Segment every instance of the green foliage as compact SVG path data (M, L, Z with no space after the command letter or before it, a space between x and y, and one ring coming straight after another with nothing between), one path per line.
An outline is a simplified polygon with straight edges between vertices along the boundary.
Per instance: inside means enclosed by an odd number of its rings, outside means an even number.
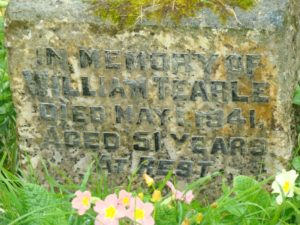
M234 7L238 7L245 10L249 9L256 4L256 0L90 0L95 6L95 11L98 16L113 23L120 29L131 27L146 19L149 20L159 22L167 18L171 19L176 23L180 22L182 18L191 17L196 17L199 11L204 8L211 8L224 22L228 17L232 16L236 17L234 10Z
M238 199L245 199L249 202L255 204L264 208L271 204L271 200L268 192L262 188L260 184L255 180L249 177L243 176L238 176L234 178L233 187L233 189ZM245 191L248 190L247 192Z
M63 225L67 225L67 221L65 217L65 212L60 208L62 203L60 203L54 194L50 194L47 190L40 186L36 184L30 184L25 183L22 189L22 200L24 204L25 209L28 214L26 221L28 221L28 225L54 225L58 224ZM31 212L36 212L33 214L29 214Z
M177 211L175 207L171 207L167 205L157 205L156 214L155 212L155 217L156 225L171 225L178 224L177 217Z
M295 170L300 171L300 156L298 156L294 158L292 162L292 165Z
M299 84L296 88L293 99L293 104L300 105L300 88Z
M6 162L6 167L13 171L14 171L17 164L17 152L16 136L17 138L16 131L16 126L15 119L16 115L14 107L12 100L12 96L9 83L9 77L7 71L7 63L6 50L4 47L4 35L3 18L4 17L0 16L0 157L5 152L9 153ZM0 8L7 6L7 1L0 1ZM0 10L0 14L2 15L4 11Z
M7 6L8 2L9 1L1 0L0 1L0 8L5 8Z
M274 196L265 189L267 185L273 178L260 182L245 176L238 176L234 178L232 187L223 184L223 193L215 203L204 205L198 200L205 198L201 195L189 205L181 201L174 201L171 197L170 189L162 186L166 180L173 180L169 175L168 178L156 183L154 187L149 188L145 185L131 186L131 192L135 195L141 191L145 194L144 201L149 201L153 190L161 187L164 194L164 199L156 203L154 215L156 225L180 225L187 221L191 225L252 225L299 224L300 220L300 198L286 199L281 206L276 204ZM0 225L93 225L95 217L95 213L91 210L83 216L78 216L72 208L70 203L76 189L83 191L89 189L93 194L93 196L99 196L102 200L109 194L118 192L121 187L107 187L107 177L100 178L104 182L100 182L94 187L90 185L94 177L90 175L93 169L92 165L85 175L81 185L73 184L71 189L67 186L60 184L46 172L47 189L41 186L37 183L30 183L34 180L25 177L32 177L34 174L23 175L20 177L12 174L3 167L4 157L0 162L0 210L5 209L4 213L0 213ZM188 185L186 190L191 189L195 191L201 189L208 181L212 180L215 175L202 178ZM138 176L128 179L129 183L135 184L142 177ZM199 213L204 216L202 222L197 224L196 218ZM124 221L119 225L129 225L128 221Z
M7 170L5 168L3 164L5 160L6 153L0 164L0 208L6 212L0 214L0 225L65 225L69 224L67 218L69 211L71 207L69 199L64 195L58 194L54 192L50 192L40 185L30 183L25 179L12 174Z
M209 208L204 218L203 224L217 224L240 225L238 224L252 225L269 224L268 222L272 217L268 209L272 204L270 193L263 189L263 183L259 183L253 179L249 177L243 176L237 176L234 180L232 190L228 187L224 187L222 188L228 191L222 196L215 203L217 207L213 207Z

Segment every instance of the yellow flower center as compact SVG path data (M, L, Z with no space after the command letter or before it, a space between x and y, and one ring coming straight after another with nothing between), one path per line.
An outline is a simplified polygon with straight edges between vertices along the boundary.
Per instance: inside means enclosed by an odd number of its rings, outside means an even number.
M291 186L289 181L285 181L285 183L284 183L282 188L283 188L284 193L288 193L290 189L290 185Z
M203 218L203 214L202 213L198 213L196 217L196 221L198 224L202 222Z
M139 208L136 208L134 214L134 216L135 220L139 220L144 219L145 215L145 211Z
M89 206L90 202L90 198L88 197L84 197L82 200L82 204L87 207Z
M122 200L123 204L124 205L128 205L129 203L129 199L130 198L127 197L123 198L123 202Z
M115 207L111 206L107 208L106 207L105 216L107 218L114 219L116 215L117 210L116 209Z
M138 196L142 201L144 199L144 195L141 191L138 195Z

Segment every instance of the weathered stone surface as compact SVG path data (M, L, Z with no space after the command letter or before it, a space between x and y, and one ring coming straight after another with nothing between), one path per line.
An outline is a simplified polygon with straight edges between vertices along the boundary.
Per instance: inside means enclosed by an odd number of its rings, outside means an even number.
M199 14L199 18L184 20L181 26L147 26L133 32L123 31L111 36L106 30L110 27L92 15L89 5L79 0L11 0L7 11L6 26L6 44L9 50L9 64L14 101L18 114L17 122L20 148L22 152L30 155L34 167L40 168L42 158L57 165L77 181L92 161L96 159L98 167L123 176L141 166L141 170L157 176L164 176L171 168L180 179L189 180L223 169L228 177L237 174L271 174L285 166L291 155L295 133L292 126L293 117L291 98L296 83L298 66L296 50L297 42L297 16L298 3L285 0L263 0L250 12L236 11L240 24L233 20L225 25L219 23L216 17L206 10Z

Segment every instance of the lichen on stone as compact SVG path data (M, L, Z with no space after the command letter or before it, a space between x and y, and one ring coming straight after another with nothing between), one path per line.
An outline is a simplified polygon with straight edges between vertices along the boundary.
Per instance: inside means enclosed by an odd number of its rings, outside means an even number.
M196 17L198 12L202 9L209 8L218 15L223 22L227 20L230 17L236 17L234 9L236 7L247 10L256 5L257 0L89 0L94 4L96 15L100 16L103 20L110 21L120 29L132 27L146 19L151 21L160 22L166 18L170 19L176 23L180 22L182 18L191 17Z

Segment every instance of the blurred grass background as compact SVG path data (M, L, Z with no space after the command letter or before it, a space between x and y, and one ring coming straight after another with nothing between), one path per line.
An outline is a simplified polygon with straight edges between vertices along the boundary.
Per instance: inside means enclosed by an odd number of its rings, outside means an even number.
M16 132L16 120L15 122L16 115L14 107L12 100L12 94L10 88L9 82L9 78L7 64L7 53L4 44L4 19L5 9L8 3L8 0L6 1L0 1L0 158L4 153L8 153L7 158L5 164L6 168L12 171L16 171L17 164L18 148L16 142L17 135Z

